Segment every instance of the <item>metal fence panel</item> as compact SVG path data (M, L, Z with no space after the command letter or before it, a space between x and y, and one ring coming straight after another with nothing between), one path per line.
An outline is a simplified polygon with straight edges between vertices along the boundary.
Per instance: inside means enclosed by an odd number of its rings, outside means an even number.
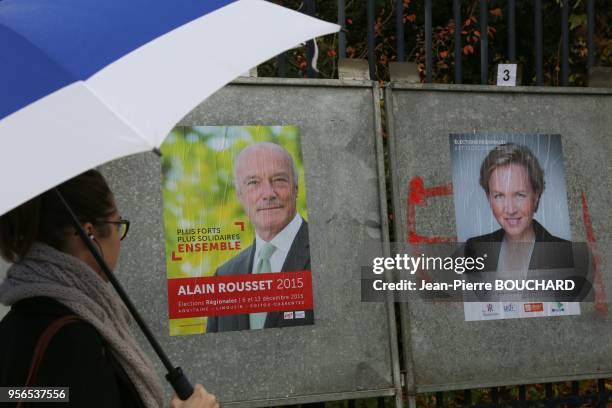
M382 241L379 190L384 192L384 178L378 176L382 155L375 136L380 137L378 113L379 88L371 82L311 81L252 78L238 81L220 91L184 118L180 125L297 125L300 129L308 200L315 309L315 325L309 326L172 337L168 336L166 282L159 159L151 153L118 160L102 168L113 186L122 213L132 221L131 238L125 241L119 268L120 278L174 362L218 396L224 406L270 406L326 400L395 395L391 355L395 338L391 336L386 304L360 302L360 273L357 254L373 246L382 253Z
M422 177L426 188L451 184L451 166L448 143L450 133L558 133L562 135L572 236L575 241L585 242L587 237L582 196L584 191L601 259L604 289L609 299L612 294L612 224L608 205L612 200L612 169L609 164L612 153L611 127L612 91L600 89L554 89L537 87L504 89L494 87L401 85L393 84L385 94L390 142L390 156L396 241L406 242L408 224L413 222L419 235L451 237L455 235L455 216L452 196L435 198L417 209L414 221L407 218L407 197L412 177ZM401 312L403 346L408 377L406 382L410 393L588 378L609 377L612 373L612 321L606 303L597 310L592 303L583 304L581 316L465 322L462 303L426 303L416 300L402 305Z

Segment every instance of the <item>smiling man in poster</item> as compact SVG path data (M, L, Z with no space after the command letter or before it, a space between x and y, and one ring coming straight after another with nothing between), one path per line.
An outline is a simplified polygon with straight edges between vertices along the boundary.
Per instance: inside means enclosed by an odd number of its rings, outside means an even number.
M308 233L308 225L296 210L296 202L298 194L298 173L292 157L282 146L268 142L259 142L251 145L242 150L234 159L234 180L237 197L255 230L255 240L253 244L218 268L215 275L219 277L240 275L310 270L310 259ZM314 319L313 310L298 310L212 316L208 318L206 332L214 332L291 326L312 324Z

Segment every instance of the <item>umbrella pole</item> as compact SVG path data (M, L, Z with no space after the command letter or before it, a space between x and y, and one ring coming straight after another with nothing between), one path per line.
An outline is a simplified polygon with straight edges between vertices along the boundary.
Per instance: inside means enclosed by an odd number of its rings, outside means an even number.
M174 367L156 339L142 318L132 302L100 254L83 228L78 219L58 189L54 188L53 190L69 214L78 234L95 259L98 264L126 306L136 322L158 356L168 372L165 377L172 386L174 390L181 400L186 400L193 394L193 387L187 377L185 376L180 367Z

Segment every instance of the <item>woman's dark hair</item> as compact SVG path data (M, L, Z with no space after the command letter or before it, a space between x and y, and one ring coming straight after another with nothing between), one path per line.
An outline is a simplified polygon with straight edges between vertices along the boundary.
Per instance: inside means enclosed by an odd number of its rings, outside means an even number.
M69 214L53 191L49 190L25 203L0 217L0 255L10 262L18 262L29 250L35 241L41 241L61 251L69 233L75 233ZM116 210L113 199L112 193L104 177L97 170L89 170L57 186L64 198L82 223L90 222L95 223L106 220ZM102 230L103 234L107 234L107 230Z

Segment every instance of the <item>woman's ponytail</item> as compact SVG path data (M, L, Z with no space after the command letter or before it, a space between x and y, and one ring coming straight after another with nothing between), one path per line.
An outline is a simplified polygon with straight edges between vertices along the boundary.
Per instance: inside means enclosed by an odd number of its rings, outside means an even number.
M18 262L26 255L35 241L43 242L61 251L69 234L75 231L69 214L53 190L49 190L0 217L0 255L10 262ZM105 220L116 210L112 194L104 177L97 170L89 170L61 184L57 188L82 223L89 222L95 223Z
M41 198L38 196L23 204L0 217L0 255L6 260L10 262L17 262L27 253L39 234L40 220Z

